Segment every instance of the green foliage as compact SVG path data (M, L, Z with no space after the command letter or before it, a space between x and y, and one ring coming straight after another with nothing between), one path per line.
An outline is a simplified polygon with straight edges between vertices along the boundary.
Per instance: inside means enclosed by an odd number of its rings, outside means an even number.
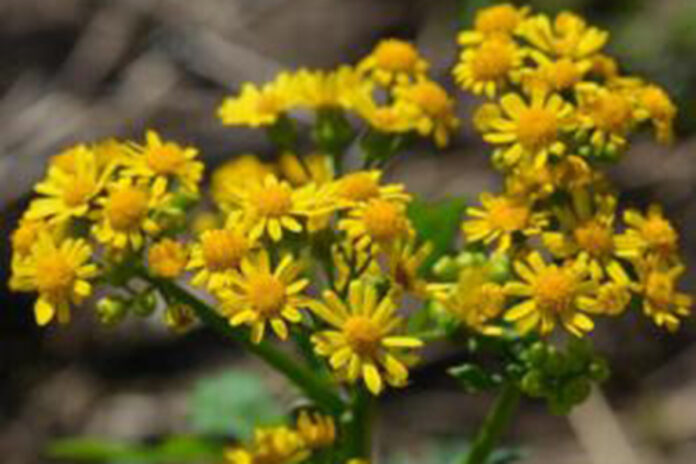
M463 389L469 393L477 393L493 389L501 384L503 379L499 374L486 372L483 368L475 364L470 363L466 363L449 369L448 373L455 378Z
M254 427L260 424L278 422L278 418L282 417L282 412L266 388L262 380L258 376L237 370L228 370L214 377L200 380L195 388L191 404L192 425L198 433L213 435L232 435L241 440L246 440L252 437Z

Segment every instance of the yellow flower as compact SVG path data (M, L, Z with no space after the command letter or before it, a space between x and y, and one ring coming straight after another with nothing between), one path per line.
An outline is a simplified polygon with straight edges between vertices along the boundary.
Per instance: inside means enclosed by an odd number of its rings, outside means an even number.
M617 252L619 256L632 260L640 259L645 255L655 255L662 259L667 259L673 256L678 248L678 234L668 220L664 218L661 207L656 204L652 204L645 215L634 209L624 211L624 220L629 228L622 234L616 237Z
M517 330L523 335L535 329L542 335L548 335L558 322L572 334L579 337L593 329L595 323L583 312L588 310L580 306L583 296L591 296L596 289L597 283L589 279L589 274L586 262L581 259L566 263L565 265L547 264L537 251L529 253L525 261L519 260L514 263L515 272L521 281L508 282L504 288L507 296L523 298L521 302L506 311L505 319L515 323Z
M26 292L38 292L38 298L34 307L36 323L42 326L47 324L56 317L60 323L67 323L70 319L70 304L79 304L93 291L89 280L97 275L97 265L88 262L93 252L85 240L68 238L57 243L48 233L42 233L37 238L26 259L18 260L13 263L12 290Z
M393 248L388 252L388 265L389 277L393 285L394 291L398 293L404 291L420 298L425 298L427 293L426 290L427 282L418 274L422 265L432 252L434 246L429 242L424 243L418 248L413 238L408 240L399 240Z
M361 376L369 391L376 395L383 391L383 382L395 387L404 387L408 379L408 371L401 359L405 350L420 348L423 344L421 340L408 336L397 335L397 331L402 322L401 318L395 314L397 306L391 295L387 295L379 301L376 287L360 280L350 283L348 301L344 302L332 291L328 290L323 293L323 302L315 301L310 302L310 309L319 317L329 324L332 328L315 333L312 338L317 354L329 358L329 363L342 379L354 384Z
M635 287L637 292L643 299L643 310L646 316L652 318L655 324L672 332L676 331L681 323L680 319L690 315L693 298L689 295L677 291L677 281L686 269L681 265L667 266L660 264L658 260L651 259L638 262L636 267L639 277L639 284Z
M565 145L559 140L562 133L570 128L570 118L573 112L573 107L557 94L548 94L541 89L535 89L528 104L519 94L511 93L503 96L499 102L504 115L489 124L494 129L484 134L484 139L488 142L502 147L495 156L508 166L516 164L522 160L529 159L533 160L535 168L543 166L551 155L560 156L565 152Z
M469 266L462 269L456 283L432 284L428 286L428 290L436 301L440 302L444 307L446 311L470 328L486 335L495 336L503 334L501 328L491 322L501 315L506 301L506 296L502 286L492 281L489 266L483 265L481 266Z
M497 251L506 251L512 246L515 235L529 236L539 234L547 222L545 213L532 211L532 205L527 200L504 195L498 196L485 192L480 195L480 199L483 209L471 207L467 208L467 214L474 217L463 222L462 229L468 242L483 241L486 245L498 241Z
M330 212L334 209L333 201L324 195L318 195L315 184L309 184L298 189L293 189L286 181L280 181L273 175L268 175L262 184L252 184L243 189L238 189L236 193L237 201L243 212L243 220L249 228L249 234L251 238L256 239L267 234L275 243L283 238L283 228L295 233L302 232L303 226L300 220L307 217L323 215Z
M295 78L297 105L315 109L328 108L339 108L352 109L357 94L364 91L367 84L363 81L360 73L350 66L344 65L333 71L316 71L302 70L296 73Z
M130 247L134 250L138 250L142 247L146 235L152 235L160 231L160 227L152 216L153 211L162 205L163 197L136 183L130 178L122 178L107 186L108 194L98 199L97 203L103 207L98 214L99 222L93 226L92 232L97 240L103 244L107 244L117 250L123 250Z
M110 169L101 169L93 151L82 145L70 149L71 163L59 163L50 167L48 173L47 178L37 184L35 190L41 197L32 201L26 215L28 220L45 219L52 223L60 223L74 217L85 217L90 210L91 202L101 191L107 178L110 174Z
M162 192L166 191L171 181L175 181L183 187L187 192L198 192L198 186L203 174L204 166L202 162L196 160L199 151L192 147L182 147L172 141L163 141L157 132L149 129L146 134L146 144L142 146L133 143L130 149L130 155L125 162L127 168L122 172L126 176L131 176L153 181L152 189L157 192Z
M230 287L220 290L218 295L222 303L222 310L233 326L246 325L251 326L251 341L258 344L263 339L267 323L269 324L277 336L283 340L288 339L288 323L298 324L302 318L299 308L307 307L309 299L300 293L310 284L308 279L297 279L302 267L289 255L284 256L276 268L272 270L270 259L266 250L261 250L256 256L243 258L240 273L231 277Z
M510 4L501 4L478 10L474 20L474 30L470 30L460 32L457 38L460 45L469 45L478 43L487 38L494 36L509 36L517 32L519 28L529 11L528 7L517 8Z
M40 235L44 233L55 236L53 237L58 240L63 236L62 229L53 227L43 220L35 220L29 219L25 216L20 221L19 226L11 233L11 241L13 253L20 257L26 257L30 252L32 247Z
M255 429L253 441L249 447L237 446L226 449L224 455L226 464L294 464L305 460L309 455L302 438L297 432L285 426L272 427Z
M411 43L397 39L385 39L380 41L371 54L362 60L358 66L359 71L368 75L378 83L382 85L401 84L409 82L414 78L425 75L429 65L420 55L417 50Z
M296 187L303 186L312 183L319 185L323 185L329 183L333 178L333 169L330 157L324 154L317 153L302 157L288 152L281 154L278 160L278 170L286 180Z
M592 169L584 159L575 155L568 155L555 163L536 168L532 163L523 161L515 166L506 176L505 185L508 195L533 199L543 199L560 190L571 193L579 189L587 188L591 184L597 187L603 183L602 173Z
M196 286L206 286L211 292L223 288L231 283L243 260L255 246L254 240L250 238L239 221L238 215L232 214L228 218L224 228L217 228L205 231L200 236L198 242L193 245L186 270L197 271L191 280L192 284Z
M600 149L607 147L620 148L626 144L626 137L629 131L634 127L639 115L629 97L623 92L611 90L592 83L582 83L576 87L576 96L578 103L578 114L579 128L591 132L590 140L593 146Z
M334 243L331 249L331 254L332 260L335 270L335 275L333 279L334 285L334 289L339 293L343 293L348 287L351 281L367 276L382 276L382 270L373 255L363 250L359 250L351 243L344 242Z
M380 104L380 102L376 101L371 91L365 90L363 92L355 94L353 102L354 105L353 110L362 118L367 122L370 127L379 132L386 133L404 133L415 129L416 117L408 112L402 111L398 105L390 104Z
M166 326L175 333L181 334L191 329L197 320L195 311L189 305L176 303L176 304L168 304L163 315L163 319Z
M181 243L175 240L166 238L152 245L148 251L148 266L151 273L155 276L170 279L178 278L184 271L186 267L188 259L187 251Z
M310 413L306 410L301 410L297 418L296 427L297 431L304 442L306 447L313 449L331 446L335 442L336 436L336 427L333 418L317 412Z
M338 225L339 230L345 230L349 239L354 242L357 250L366 250L370 247L375 246L386 249L397 240L408 236L412 234L411 226L405 214L405 207L403 203L374 198L363 205L356 207L349 211L347 218L341 220Z
M276 123L279 117L293 108L297 104L296 81L295 76L288 73L281 73L271 82L259 87L252 83L243 84L239 96L226 98L218 110L218 115L224 125L238 125L254 127L270 126Z
M586 312L594 314L602 314L610 316L617 316L623 313L628 306L631 300L631 291L635 284L630 278L621 264L614 260L606 266L606 274L610 278L595 289L595 293L591 296L583 296L578 299L578 306L584 309Z
M582 59L597 53L604 47L609 37L608 33L594 27L588 26L582 18L570 12L563 12L558 14L553 23L546 15L539 15L526 20L518 32L535 47L548 54L557 57L563 57L575 59Z
M574 256L581 252L587 254L590 272L595 279L601 279L604 275L604 268L614 261L616 253L614 224L617 200L615 196L609 195L602 196L598 195L593 200L588 191L583 189L572 192L570 199L572 203L563 207L555 209L555 214L558 220L561 230L544 232L542 236L544 244L556 258L566 258Z
M564 57L553 60L549 58L544 54L539 52L531 52L530 56L537 64L538 68L527 70L526 74L522 77L523 85L527 86L528 92L533 91L534 85L540 85L549 91L562 91L571 89L577 84L582 81L585 76L592 68L593 63L589 59L577 61Z
M250 185L258 184L262 184L267 175L275 173L272 165L260 161L258 157L250 154L245 154L237 157L225 163L213 172L211 179L211 185L210 189L213 200L224 210L228 210L235 205L237 198L237 193L240 188L246 188Z
M524 54L512 40L504 36L495 36L482 42L479 46L465 49L460 56L458 64L454 66L453 73L456 81L464 90L468 90L477 95L485 94L488 98L493 98L499 91L507 86L509 82L516 82L519 78L519 69L522 64Z
M414 129L423 136L432 135L438 147L443 147L448 144L450 133L459 127L459 121L455 114L455 102L440 85L432 81L423 79L413 83L398 86L393 90L396 98L396 105L405 117L414 119Z
M341 206L353 206L362 205L372 200L378 199L406 203L411 199L410 195L406 193L403 184L392 184L380 185L380 183L383 172L379 170L372 170L368 171L356 171L349 173L338 179L334 183L335 194L337 202Z
M654 85L647 85L638 90L638 118L651 118L655 130L658 141L662 143L670 143L673 138L673 122L677 113L677 109L667 93L661 87Z

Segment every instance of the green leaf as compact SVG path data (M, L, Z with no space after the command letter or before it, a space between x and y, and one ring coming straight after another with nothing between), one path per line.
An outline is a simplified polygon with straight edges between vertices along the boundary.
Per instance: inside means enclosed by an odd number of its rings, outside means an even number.
M430 269L436 261L445 254L453 251L455 240L458 234L460 222L466 205L463 198L455 198L432 202L425 201L416 197L409 205L408 214L419 236L425 241L431 242L433 246L433 251L423 265L422 269Z
M275 422L282 416L282 411L266 388L261 378L253 374L236 370L229 370L214 377L201 380L196 385L191 404L192 422L194 429L202 434L223 435L233 435L242 440L251 439L254 427L259 424Z

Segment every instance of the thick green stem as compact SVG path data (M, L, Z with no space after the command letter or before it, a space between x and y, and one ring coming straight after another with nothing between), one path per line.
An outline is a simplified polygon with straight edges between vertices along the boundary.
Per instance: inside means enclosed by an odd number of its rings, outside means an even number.
M503 388L480 428L468 454L462 462L462 464L485 464L496 444L505 430L510 420L518 405L520 397L520 393L516 385L508 382Z
M370 392L362 386L358 386L355 390L355 394L351 406L351 415L350 420L346 425L346 435L347 439L346 446L348 458L362 458L369 459L371 454L371 442L373 415L374 398Z
M311 370L295 361L269 343L263 342L256 344L251 342L246 330L233 327L211 307L174 282L148 276L144 277L162 292L171 296L182 303L189 305L196 313L199 318L209 327L241 344L248 350L282 373L311 399L334 414L340 414L344 409L344 402L336 392L323 379L319 377Z

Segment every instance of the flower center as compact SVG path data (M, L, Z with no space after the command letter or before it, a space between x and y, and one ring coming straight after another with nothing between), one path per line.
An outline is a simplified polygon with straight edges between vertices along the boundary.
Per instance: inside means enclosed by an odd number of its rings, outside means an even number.
M59 298L67 296L76 278L76 272L73 266L67 258L61 253L57 251L55 252L38 258L36 262L36 278L37 290L42 294L46 294L52 297Z
M292 197L290 189L282 185L272 185L264 188L256 193L255 203L259 214L266 217L279 217L288 213L292 206Z
M72 181L64 186L63 195L63 200L66 206L71 207L76 207L84 204L94 191L96 186L94 181L88 178L75 176L70 180Z
M594 257L601 257L606 256L612 252L614 246L611 231L605 226L595 221L590 221L574 229L573 233L576 241L580 247Z
M471 64L471 68L474 79L478 81L492 81L501 79L509 72L512 67L514 58L514 46L509 41L502 39L497 40L491 40L484 42L474 55Z
M576 280L569 270L552 266L539 273L533 287L534 298L537 305L543 310L552 311L560 314L570 308L573 303L576 292Z
M445 114L449 112L451 105L448 97L445 91L437 85L431 82L425 81L415 85L412 90L412 97L415 103L427 113L435 116Z
M20 255L25 255L29 253L33 244L36 240L41 226L40 226L38 222L33 222L25 221L14 231L11 238L13 250Z
M379 326L366 316L351 316L345 323L343 329L343 333L349 346L359 355L368 356L374 355L378 348L382 335Z
M106 213L109 222L113 229L120 231L124 231L136 229L148 211L148 196L145 191L135 188L128 187L113 192L109 197Z
M527 223L529 218L529 209L524 205L516 203L504 198L496 200L490 207L489 212L489 221L496 229L500 229L509 232L517 231L523 229Z
M658 308L664 308L668 307L673 299L674 289L674 281L668 274L661 272L653 271L648 276L646 280L645 291L646 298Z
M653 118L661 120L668 120L674 117L676 110L670 99L664 91L658 87L654 86L650 86L643 90L641 94L641 102L646 108Z
M354 201L365 201L379 196L379 187L377 183L369 173L363 172L358 172L352 174L346 175L341 181L339 185L339 195L346 199Z
M207 268L214 271L218 271L232 269L238 267L242 259L249 249L249 245L245 237L237 231L225 229L215 229L207 231L202 235L201 240L204 260Z
M248 297L253 307L263 315L269 317L278 315L283 308L285 303L286 289L284 284L276 277L270 274L262 273L255 276L249 280Z
M146 160L149 167L156 173L162 175L171 175L180 171L186 165L186 157L183 150L170 142L163 145L149 149L146 156Z
M577 68L571 60L565 58L549 65L545 70L547 80L556 89L561 90L570 88L580 81L581 75Z
M395 204L387 201L379 200L373 200L364 211L363 220L368 235L377 241L388 241L397 237L405 232L406 226L405 219L400 208Z
M263 93L258 96L256 103L256 108L259 113L265 115L275 115L280 112L283 106L283 102L280 97L273 93Z
M479 32L486 34L497 33L501 33L508 34L514 31L520 20L520 15L516 9L510 5L499 5L482 10L476 15L475 22L475 29Z
M600 286L597 297L598 306L604 310L609 315L618 315L626 308L631 298L631 294L626 286L614 282L610 282Z
M547 146L556 141L557 135L558 123L556 115L550 110L543 108L527 108L520 113L518 122L517 133L518 138L521 144L525 149L532 150L537 150Z
M418 54L415 48L410 44L406 42L398 40L387 40L380 43L375 51L375 57L378 67L390 71L410 71L414 69L418 61Z
M597 126L603 130L613 132L623 132L632 118L632 111L630 102L622 96L614 93L610 93L599 98L595 104L593 110L593 117Z
M661 217L657 216L653 216L648 218L642 225L640 230L641 234L651 247L668 254L675 249L677 240L677 235L670 223Z

